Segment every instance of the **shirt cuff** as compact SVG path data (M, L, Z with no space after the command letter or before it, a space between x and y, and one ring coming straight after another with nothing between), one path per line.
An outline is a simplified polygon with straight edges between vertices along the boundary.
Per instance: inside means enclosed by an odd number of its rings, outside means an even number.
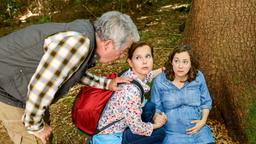
M42 132L44 129L44 125L38 130L28 130L27 128L27 132L30 134L34 134Z
M212 106L205 105L202 105L201 107L200 105L201 109L207 109L211 110Z
M108 90L109 90L109 86L112 79L107 79L106 85L105 89Z
M162 111L158 109L156 109L156 112L161 113Z
M24 118L25 114L22 118L23 123L27 132L30 134L38 133L42 131L44 128L44 120L41 125L40 123L40 126L32 125L29 126L25 123Z
M150 123L151 126L150 130L151 130L148 136L151 136L153 132L154 128L153 130L153 125L154 124Z

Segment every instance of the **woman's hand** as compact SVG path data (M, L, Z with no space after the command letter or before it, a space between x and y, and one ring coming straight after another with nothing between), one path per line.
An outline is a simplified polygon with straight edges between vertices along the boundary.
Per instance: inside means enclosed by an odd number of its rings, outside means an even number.
M193 120L191 123L195 124L195 126L186 130L187 134L190 135L197 133L206 123L206 121L204 120Z
M156 129L161 127L165 124L167 120L167 116L163 113L157 113L157 111L154 115L153 120L153 128Z

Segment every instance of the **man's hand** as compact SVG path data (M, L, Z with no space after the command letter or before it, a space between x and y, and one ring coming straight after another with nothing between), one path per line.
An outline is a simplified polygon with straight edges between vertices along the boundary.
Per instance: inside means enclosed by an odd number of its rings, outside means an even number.
M123 77L117 77L113 79L112 79L108 86L108 89L114 91L118 91L121 89L119 88L118 87L118 83L129 83L133 80L131 78Z
M49 139L49 137L52 131L52 128L46 124L45 123L43 130L39 131L40 132L35 132L34 135L39 138L42 142L44 144L46 144Z

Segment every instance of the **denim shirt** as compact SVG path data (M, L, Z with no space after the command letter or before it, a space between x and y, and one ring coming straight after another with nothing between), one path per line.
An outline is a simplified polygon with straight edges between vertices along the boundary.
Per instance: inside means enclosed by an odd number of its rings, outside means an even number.
M207 126L203 127L196 135L199 137L190 136L186 134L186 129L190 128L195 125L190 122L193 120L197 120L201 119L201 113L202 109L211 109L212 102L205 80L202 72L198 71L196 79L190 82L186 81L182 88L177 88L171 81L166 78L166 74L162 73L154 79L153 85L151 91L151 96L152 102L156 104L156 112L164 112L167 116L167 122L165 126L167 137L163 142L167 144L174 143L206 143L214 141L211 134L210 130Z

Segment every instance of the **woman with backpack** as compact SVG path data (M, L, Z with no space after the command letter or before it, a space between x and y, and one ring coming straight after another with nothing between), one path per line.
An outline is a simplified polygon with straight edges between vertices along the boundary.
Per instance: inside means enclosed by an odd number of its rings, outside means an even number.
M140 88L134 84L130 83L131 84L120 84L120 90L115 92L110 99L103 112L98 124L98 129L100 129L107 125L117 121L117 122L99 133L99 134L93 136L91 142L91 143L96 144L125 144L129 143L136 144L161 144L165 136L164 130L162 126L166 123L167 119L165 115L160 113L154 113L155 109L154 105L150 101L146 102L144 97L145 96L141 96ZM153 48L144 42L139 42L132 45L128 52L128 61L130 69L123 73L121 77L128 77L133 79L139 82L143 88L144 92L148 92L150 90L150 86L146 84L151 81L155 76L162 72L162 69L158 69L152 72L153 64ZM145 100L141 100L142 97Z

